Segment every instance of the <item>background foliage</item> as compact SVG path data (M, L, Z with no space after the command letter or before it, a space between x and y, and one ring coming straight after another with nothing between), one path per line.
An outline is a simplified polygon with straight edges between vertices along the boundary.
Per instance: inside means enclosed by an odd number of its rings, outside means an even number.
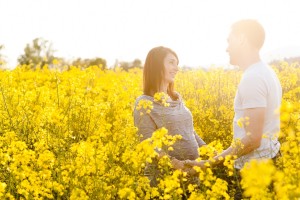
M162 158L159 164L164 175L157 187L150 188L148 179L142 174L146 163L150 162L157 156L154 150L155 147L162 145L162 141L166 144L172 144L173 140L164 129L155 132L152 139L139 144L133 124L133 111L135 99L142 94L142 70L135 68L124 70L117 68L113 70L105 70L97 65L86 68L70 67L67 71L51 70L46 67L36 67L34 71L24 64L11 71L0 71L0 198L13 199L145 199L153 198L166 199L180 199L185 196L191 199L231 198L234 192L230 178L232 174L232 159L226 158L224 170L210 169L199 172L200 185L186 184L188 177L180 171L172 171L168 158ZM245 195L252 198L287 199L300 198L300 153L299 149L300 137L300 71L299 64L281 63L274 67L282 83L284 95L281 111L282 127L280 135L282 156L276 168L271 162L253 162L244 170L252 173L244 173L242 184L245 190ZM176 76L176 88L193 114L196 132L210 145L206 148L200 149L202 158L210 157L214 150L220 151L230 145L232 137L233 100L241 72L234 70L212 69L206 71L201 70L183 71ZM53 60L52 65L58 64ZM261 174L264 170L269 172Z

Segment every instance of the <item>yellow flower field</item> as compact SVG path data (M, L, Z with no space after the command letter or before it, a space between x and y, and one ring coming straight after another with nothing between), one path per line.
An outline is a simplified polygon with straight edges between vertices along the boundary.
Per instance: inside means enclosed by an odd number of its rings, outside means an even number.
M157 156L155 149L166 145L170 146L180 138L170 136L166 129L157 130L151 138L140 143L133 122L133 111L135 99L142 94L142 70L136 69L126 72L119 69L102 71L96 65L84 70L73 67L67 71L56 71L45 68L31 71L24 66L11 71L0 71L0 199L170 199L180 199L187 196L191 199L229 199L233 197L234 191L233 183L229 181L233 174L233 159L226 156L223 168L209 168L199 174L200 185L187 184L187 175L179 170L173 171L168 157L160 158L159 165L164 175L157 187L150 187L148 178L143 175L145 164ZM289 65L283 62L278 66L274 66L283 87L283 102L280 110L282 123L280 135L282 156L276 166L270 161L249 163L242 171L242 180L241 185L245 190L245 195L253 199L300 199L300 67L297 63ZM182 71L176 76L175 88L182 96L187 106L193 114L195 130L209 145L205 148L199 149L202 159L210 159L215 151L221 151L230 145L232 137L233 101L236 89L242 72L233 70L213 69L206 71L200 70ZM151 112L151 105L141 105L141 112Z

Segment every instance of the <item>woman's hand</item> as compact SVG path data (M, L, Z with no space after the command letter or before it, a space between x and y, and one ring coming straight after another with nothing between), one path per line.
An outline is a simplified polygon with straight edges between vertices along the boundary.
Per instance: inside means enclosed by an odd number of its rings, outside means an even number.
M207 168L206 163L210 161L204 160L200 161L200 162L193 160L187 160L181 161L175 158L174 157L171 161L171 163L174 169L181 170L186 172L190 175L194 175L198 173L197 172L193 167L195 166L199 167L203 170Z
M184 168L184 161L181 161L175 158L172 158L171 163L174 169L181 170L185 169Z
M199 167L203 170L207 168L206 163L208 162L207 160L203 160L199 162L198 162L194 160L185 160L184 163L184 167L183 171L186 172L187 172L188 176L198 176L199 174L199 172L195 169L194 168L195 166Z
M195 166L200 167L202 169L206 169L207 165L206 167L206 163L209 161L205 160L201 160L200 162L193 160L185 160L184 163L184 167L187 168L193 168Z
M182 170L187 173L188 176L197 176L198 174L198 173L194 168L188 167L186 167Z

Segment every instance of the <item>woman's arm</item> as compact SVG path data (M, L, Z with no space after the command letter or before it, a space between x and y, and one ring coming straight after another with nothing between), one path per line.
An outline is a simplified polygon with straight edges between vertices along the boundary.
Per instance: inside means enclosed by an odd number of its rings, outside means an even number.
M138 129L138 135L141 136L140 141L142 141L146 139L151 138L152 134L157 128L157 127L154 121L149 114L145 112L141 112L140 110L136 110L135 108L134 113L134 124ZM142 115L140 114L143 113Z
M204 146L202 145L206 145L206 144L199 136L195 131L194 129L194 134L199 147Z

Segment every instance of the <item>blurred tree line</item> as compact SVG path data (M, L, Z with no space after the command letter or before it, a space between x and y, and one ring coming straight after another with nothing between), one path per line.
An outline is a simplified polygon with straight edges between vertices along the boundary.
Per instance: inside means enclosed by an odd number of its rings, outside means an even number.
M55 51L53 48L52 43L42 38L36 38L30 43L26 44L23 54L19 56L18 61L18 65L25 65L29 68L34 70L39 67L44 67L60 69L68 70L72 66L78 67L84 69L90 66L97 66L104 70L108 69L107 63L105 59L100 57L90 58L77 58L71 61L68 61L63 58L54 56ZM115 65L114 65L113 69L118 68L122 68L125 72L133 68L142 68L143 65L140 59L136 59L131 62L121 61L116 61ZM300 56L297 57L285 58L282 60L272 60L269 64L273 65L278 66L280 71L280 62L284 61L290 64L296 62L300 63ZM6 58L2 52L5 47L0 44L0 69L6 69ZM192 68L184 67L183 66L182 70L189 70Z
M90 58L77 58L71 61L68 61L63 58L54 56L55 50L54 50L51 42L42 38L36 38L30 43L26 44L23 54L18 57L18 65L25 65L29 68L34 70L39 67L44 67L60 69L68 69L72 66L78 67L84 69L90 66L97 66L104 70L108 69L107 63L105 59L100 57ZM128 62L122 61L115 64L114 68L120 68L126 71L132 68L142 68L142 63L140 59L136 59L132 62ZM0 68L5 68L5 58L2 53L3 48L4 50L4 45L0 45Z
M289 63L289 64L298 62L299 64L300 62L300 56L296 56L298 57L283 58L282 60L274 60L269 63L269 64L277 66L279 66L282 61Z

